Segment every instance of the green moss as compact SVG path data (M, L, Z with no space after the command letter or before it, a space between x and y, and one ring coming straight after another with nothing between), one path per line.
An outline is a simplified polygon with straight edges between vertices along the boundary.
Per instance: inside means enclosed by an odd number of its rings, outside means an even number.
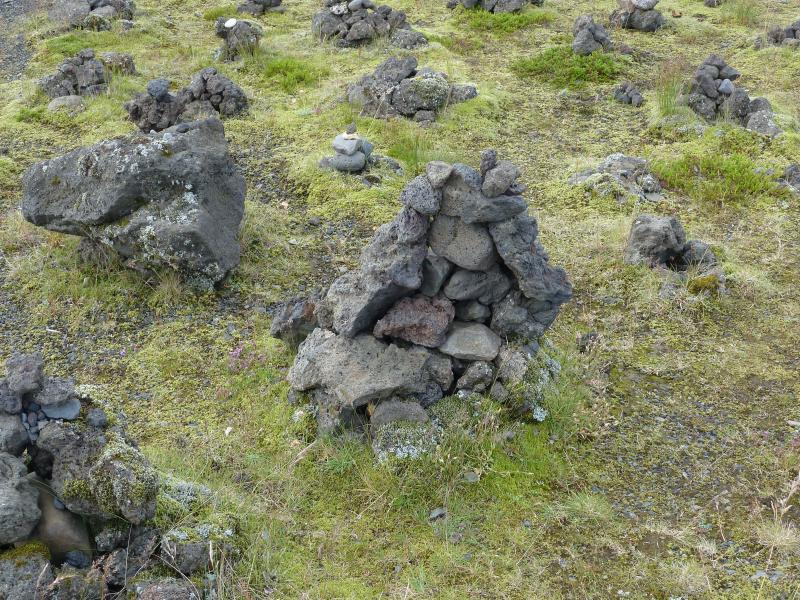
M602 52L596 52L586 56L576 55L569 46L560 46L545 50L538 55L528 58L519 59L512 64L512 69L516 75L522 78L533 78L542 80L555 87L584 87L589 83L600 83L611 81L623 71L622 64L614 55Z
M31 557L42 557L50 560L50 554L49 550L45 544L36 540L31 541L27 541L13 548L3 551L0 555L0 561L9 560L13 560L17 566L23 566Z
M473 9L457 8L455 12L456 18L460 25L466 25L473 30L498 34L509 34L529 26L550 23L557 16L555 12L547 9L529 8L523 11L514 13L493 13L477 7Z
M714 274L710 274L691 278L687 283L687 288L689 292L693 294L708 293L715 293L719 291L721 284L719 277Z

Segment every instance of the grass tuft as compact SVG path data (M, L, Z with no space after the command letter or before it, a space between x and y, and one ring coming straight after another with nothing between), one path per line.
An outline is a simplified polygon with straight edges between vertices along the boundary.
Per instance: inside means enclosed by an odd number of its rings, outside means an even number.
M543 9L532 9L517 13L493 13L480 8L458 11L458 21L474 30L499 34L508 34L523 28L533 25L549 23L554 20L557 15L554 11Z
M546 82L556 87L582 87L589 83L601 83L613 80L622 70L621 64L612 55L600 52L596 52L588 56L577 56L569 46L560 46L545 50L536 56L517 60L512 66L513 72L521 78L535 78Z
M746 27L751 27L757 25L761 19L761 9L755 1L751 0L726 0L721 9L722 17L723 22Z

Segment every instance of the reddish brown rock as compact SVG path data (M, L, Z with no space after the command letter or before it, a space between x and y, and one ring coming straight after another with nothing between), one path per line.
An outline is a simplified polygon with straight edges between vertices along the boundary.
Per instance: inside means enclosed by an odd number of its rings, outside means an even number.
M387 336L427 347L434 348L444 343L446 332L455 315L454 307L449 300L441 296L433 298L421 295L400 299L376 324L373 332L375 336L379 338Z

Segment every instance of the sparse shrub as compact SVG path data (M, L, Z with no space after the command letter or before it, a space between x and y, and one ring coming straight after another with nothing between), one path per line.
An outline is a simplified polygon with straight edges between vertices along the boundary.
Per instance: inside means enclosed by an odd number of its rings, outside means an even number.
M246 57L248 64L248 69L261 77L266 84L275 83L286 93L292 93L301 86L314 83L328 75L330 71L325 67L306 60L285 56L275 56L262 52L258 52Z
M524 12L512 13L493 13L480 8L465 10L458 10L458 21L475 30L503 34L508 34L531 25L549 23L556 17L554 11L543 9L530 9Z
M613 80L622 70L622 66L612 55L600 52L596 52L587 56L577 56L569 46L559 46L548 49L533 57L518 60L512 65L512 69L520 78L536 78L547 82L557 87L581 87L588 83L600 83Z
M394 125L396 130L391 138L393 141L386 154L402 163L412 176L421 173L427 163L435 159L432 145L425 133L420 131L418 127L414 126L409 127L402 123Z
M657 70L655 92L655 105L658 117L664 117L687 112L691 109L680 104L679 100L684 91L686 81L691 68L686 60L674 60L665 63Z

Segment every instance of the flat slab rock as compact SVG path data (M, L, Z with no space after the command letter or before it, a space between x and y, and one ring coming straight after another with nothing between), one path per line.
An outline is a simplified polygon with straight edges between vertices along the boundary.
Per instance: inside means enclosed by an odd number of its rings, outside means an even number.
M501 348L502 339L488 327L479 323L472 323L454 322L445 342L439 349L443 353L462 360L481 361L493 361Z

